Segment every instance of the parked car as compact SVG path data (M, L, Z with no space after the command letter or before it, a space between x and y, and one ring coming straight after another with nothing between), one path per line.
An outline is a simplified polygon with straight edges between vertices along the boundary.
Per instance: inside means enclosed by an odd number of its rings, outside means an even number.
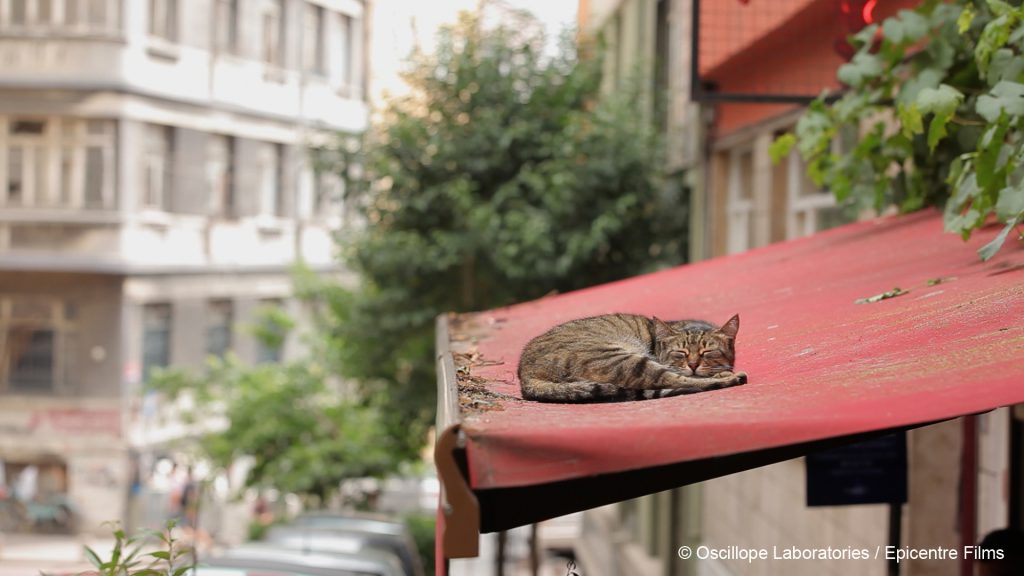
M352 530L378 534L397 535L407 535L408 531L404 524L382 516L349 512L314 511L301 513L291 523L296 526L314 528Z
M391 556L370 551L354 554L331 553L325 554L277 548L271 545L249 544L230 549L220 556L205 559L197 569L196 576L330 576L402 576L403 571L399 562Z
M316 553L341 554L359 554L368 551L392 556L401 564L404 576L423 576L423 569L414 544L402 524L382 522L374 520L382 525L375 526L377 531L358 530L354 527L359 524L353 522L337 524L349 526L349 528L318 526L314 527L295 524L270 527L261 542L275 547Z

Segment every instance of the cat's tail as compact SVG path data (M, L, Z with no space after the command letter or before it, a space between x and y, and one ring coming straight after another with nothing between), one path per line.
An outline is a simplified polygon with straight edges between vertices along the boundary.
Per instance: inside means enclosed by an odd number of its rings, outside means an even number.
M543 402L566 403L604 402L634 399L636 391L624 389L616 385L591 381L561 382L555 382L529 377L520 380L523 399Z

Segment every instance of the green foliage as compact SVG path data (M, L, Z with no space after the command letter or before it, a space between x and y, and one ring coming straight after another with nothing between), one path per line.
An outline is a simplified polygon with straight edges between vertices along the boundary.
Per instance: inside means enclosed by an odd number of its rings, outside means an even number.
M379 410L341 392L321 363L312 358L283 364L243 365L230 354L226 359L211 359L207 370L199 374L183 370L167 370L156 373L149 386L171 399L183 393L191 394L194 402L193 418L209 421L216 417L225 417L228 425L222 431L209 431L200 441L205 453L218 465L226 467L239 457L250 456L255 460L246 481L249 486L271 486L283 491L316 497L321 502L336 489L340 481L348 478L383 475L396 469L399 460L382 426Z
M423 565L425 576L435 576L435 537L436 519L433 515L419 514L413 514L406 517L404 521L415 544Z
M443 312L484 309L618 279L681 262L686 250L686 205L680 191L670 192L661 178L661 148L654 130L640 119L634 94L627 99L599 98L601 60L580 57L570 37L556 55L544 55L541 27L525 15L505 26L484 29L477 17L468 15L440 35L435 55L415 54L406 78L413 93L390 103L364 145L365 179L348 174L348 201L369 225L340 239L345 261L361 280L357 288L343 289L311 280L306 293L317 300L341 374L359 381L364 391L386 403L392 432L406 440L407 455L415 455L433 418L436 383L433 360L434 318Z
M1024 9L1019 2L954 0L950 2L926 0L914 11L903 10L881 24L881 44L874 42L877 26L871 26L853 37L859 49L853 59L839 68L837 77L849 87L840 98L829 104L826 93L812 104L796 126L796 146L808 164L808 175L818 184L830 188L838 198L880 210L891 203L908 212L928 205L945 205L945 228L966 238L993 217L1007 224L1001 234L978 252L983 259L992 257L1024 217L1024 22ZM783 156L792 145L787 134L778 143L773 156ZM841 143L838 151L831 145L837 137Z
M295 322L280 305L264 305L256 312L256 321L249 327L250 331L260 344L269 349L280 349L284 344L286 337L295 327Z
M163 531L146 531L130 536L113 524L114 545L109 559L105 560L94 550L88 546L84 547L85 556L94 567L96 571L88 573L100 576L181 576L195 572L195 553L193 547L181 545L180 541L173 536L175 521L169 521ZM157 550L146 552L142 551L154 541L158 541L159 545Z

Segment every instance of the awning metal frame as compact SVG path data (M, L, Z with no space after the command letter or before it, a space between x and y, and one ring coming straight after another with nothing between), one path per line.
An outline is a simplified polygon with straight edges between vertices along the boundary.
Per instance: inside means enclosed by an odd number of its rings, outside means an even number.
M442 549L446 558L463 558L476 557L479 552L480 512L478 500L469 486L465 463L465 437L460 428L457 380L454 359L451 352L447 315L440 315L436 321L436 365L438 388L436 427L437 437L435 445L434 458L441 484L439 525L436 534L442 542Z

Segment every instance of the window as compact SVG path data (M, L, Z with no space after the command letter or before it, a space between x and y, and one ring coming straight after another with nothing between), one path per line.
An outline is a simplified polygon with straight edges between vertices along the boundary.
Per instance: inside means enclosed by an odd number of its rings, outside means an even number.
M832 194L818 189L807 177L804 163L798 153L791 153L788 158L787 171L788 169L786 237L790 239L808 235L842 223L842 215Z
M4 11L4 1L0 0L0 27L26 31L43 31L78 32L89 33L118 31L120 15L120 0L6 0L8 10Z
M112 121L45 118L14 118L6 121L0 120L0 206L29 208L34 207L49 207L103 209L114 209L114 190L115 126Z
M216 216L229 216L233 214L234 206L233 176L233 155L234 143L233 138L221 135L211 135L208 141L207 156L207 178L210 214Z
M305 9L302 40L303 44L303 69L308 72L320 74L325 73L324 62L324 9L320 6L307 2Z
M276 216L280 214L280 205L282 177L282 145L267 143L262 145L260 152L260 195L259 214L265 216Z
M276 67L282 67L284 63L283 52L284 41L283 37L284 27L284 5L283 0L271 0L264 3L262 26L262 59L265 64Z
M311 166L307 165L300 169L295 202L295 215L297 219L304 220L309 218L313 215L316 181L316 174Z
M238 49L238 0L215 0L215 13L214 17L215 25L215 31L214 46L217 51L235 53Z
M337 14L339 32L336 36L331 53L333 63L334 74L339 80L342 94L347 96L351 93L354 75L353 70L353 40L354 22L352 17L345 14Z
M207 313L207 328L206 337L207 345L206 349L208 355L222 357L231 349L232 339L233 306L231 301L225 300L209 301Z
M28 0L11 0L10 11L10 24L17 26L25 26L28 22Z
M753 148L748 148L731 152L729 159L728 194L727 201L728 225L728 253L734 253L741 252L752 247L755 235L753 231L754 223L754 173Z
M143 378L148 379L153 369L167 367L170 363L170 358L172 310L170 304L163 303L145 304L143 308Z
M312 212L314 217L323 217L340 216L344 186L344 181L337 173L317 169L314 173L313 181L314 193Z
M149 0L149 35L171 42L177 41L177 0Z
M34 297L9 296L0 298L0 389L12 392L53 392L63 383L69 358L74 351L69 345L73 340L73 325L66 309L59 300Z
M171 176L173 141L173 128L165 126L153 125L146 125L145 130L145 144L143 159L140 207L159 210L166 210L169 204L170 194L172 189Z

